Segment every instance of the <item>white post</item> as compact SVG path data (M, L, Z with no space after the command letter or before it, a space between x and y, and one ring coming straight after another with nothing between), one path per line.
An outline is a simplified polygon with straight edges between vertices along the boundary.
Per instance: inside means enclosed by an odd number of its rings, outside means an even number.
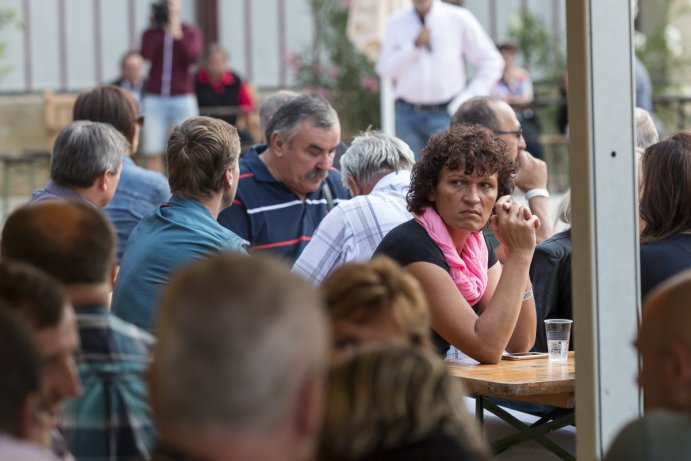
M573 247L572 263L575 342L576 348L577 455L579 460L593 460L601 457L623 425L640 414L639 393L635 383L639 360L632 344L636 333L640 308L636 160L634 155L632 13L630 2L586 1L566 1L569 83L570 161L573 219L572 235Z
M395 120L394 91L393 86L389 79L385 78L380 78L380 100L381 122L381 128L384 133L394 136L396 134L395 125Z

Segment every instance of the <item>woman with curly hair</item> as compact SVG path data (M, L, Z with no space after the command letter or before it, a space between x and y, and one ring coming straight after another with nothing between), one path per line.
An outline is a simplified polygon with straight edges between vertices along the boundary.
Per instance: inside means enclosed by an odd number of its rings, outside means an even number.
M479 126L457 126L432 138L423 151L421 159L413 168L410 189L407 196L408 208L415 218L395 228L383 239L376 252L390 256L419 281L427 298L435 343L442 354L452 345L482 363L497 363L504 351L523 352L530 350L535 341L536 323L535 305L528 273L536 242L536 230L540 224L527 207L521 206L510 199L515 169L504 142L487 129ZM496 237L507 250L507 257L502 268L482 232L491 220Z
M332 354L335 358L348 349L364 344L389 342L409 346L417 346L429 351L433 351L430 335L429 315L425 296L417 280L401 268L396 262L385 256L379 256L366 263L348 263L336 269L324 282L321 287L326 299L326 304L332 328Z

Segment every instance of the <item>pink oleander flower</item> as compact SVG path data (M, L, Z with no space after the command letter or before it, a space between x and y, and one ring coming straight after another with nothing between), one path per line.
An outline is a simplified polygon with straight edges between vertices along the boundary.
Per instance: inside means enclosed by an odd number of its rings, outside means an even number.
M373 93L377 93L379 90L379 81L377 77L371 76L366 76L361 79L360 84L361 87Z
M340 3L341 7L344 9L350 9L351 5L353 0L341 0Z
M302 89L303 93L308 94L320 96L328 100L330 100L332 96L332 91L327 88L321 87L307 86Z
M327 71L328 76L334 79L336 79L340 76L342 72L341 68L334 66L335 67L330 67Z
M296 70L304 67L304 61L301 56L294 53L289 50L286 52L283 60L285 65L289 66L288 67Z

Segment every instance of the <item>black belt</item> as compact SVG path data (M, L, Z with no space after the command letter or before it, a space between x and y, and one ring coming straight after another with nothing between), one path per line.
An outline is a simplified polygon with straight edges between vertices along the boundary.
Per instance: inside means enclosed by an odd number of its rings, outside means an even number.
M451 101L446 102L437 104L418 104L410 103L402 99L397 99L396 102L410 107L418 111L427 111L438 110L442 109L446 110L448 106Z

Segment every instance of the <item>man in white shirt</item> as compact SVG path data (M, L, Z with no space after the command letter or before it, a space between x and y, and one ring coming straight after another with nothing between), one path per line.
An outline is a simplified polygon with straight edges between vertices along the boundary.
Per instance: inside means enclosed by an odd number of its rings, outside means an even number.
M414 157L410 148L402 140L378 131L368 131L356 137L341 159L341 171L344 183L355 198L340 203L322 221L293 267L293 271L301 275L316 285L320 284L336 267L348 262L369 260L380 242L389 231L413 216L407 211L406 195L410 182L410 170L414 162Z
M388 20L376 71L380 76L394 80L396 103L396 131L398 136L409 145L418 158L429 137L448 128L451 116L464 100L476 95L487 95L502 75L504 62L492 41L474 16L466 9L437 0L413 0L413 6L395 14ZM467 83L465 59L477 68L476 76Z

